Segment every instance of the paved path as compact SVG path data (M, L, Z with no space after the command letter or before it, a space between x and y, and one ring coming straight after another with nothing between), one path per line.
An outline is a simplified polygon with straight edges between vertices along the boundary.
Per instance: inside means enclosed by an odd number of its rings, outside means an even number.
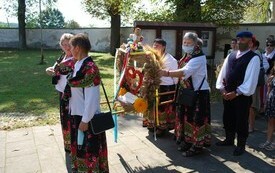
M119 118L119 138L117 143L113 143L113 130L107 131L109 159L109 167L111 173L134 173L138 172L159 173L172 172L176 173L183 172L201 172L205 173L236 172L275 172L275 163L271 158L275 156L275 151L269 152L261 150L257 147L259 143L265 141L265 136L266 122L263 117L256 120L256 131L249 136L247 147L247 151L244 155L237 157L232 155L233 147L217 147L213 145L201 155L190 158L185 158L176 150L177 146L173 140L172 131L162 138L159 138L155 141L152 134L148 132L146 128L142 128L141 123L141 117L137 116L130 115ZM0 173L66 173L60 124L51 126L41 126L29 128L19 129L12 131L0 131ZM223 130L221 124L222 104L214 103L212 107L213 144L218 140L222 140Z

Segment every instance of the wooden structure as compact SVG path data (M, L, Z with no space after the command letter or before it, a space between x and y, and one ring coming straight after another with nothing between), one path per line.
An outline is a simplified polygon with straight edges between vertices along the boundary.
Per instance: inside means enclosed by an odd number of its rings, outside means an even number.
M144 39L143 43L147 44L152 45L155 38L162 38L167 41L167 52L173 55L176 59L180 59L182 56L182 38L186 32L191 31L197 33L199 37L203 40L203 44L202 48L208 59L214 59L215 55L216 33L216 28L217 28L214 24L208 23L194 23L172 22L155 22L139 21L135 21L134 26L142 29L142 33L145 39Z

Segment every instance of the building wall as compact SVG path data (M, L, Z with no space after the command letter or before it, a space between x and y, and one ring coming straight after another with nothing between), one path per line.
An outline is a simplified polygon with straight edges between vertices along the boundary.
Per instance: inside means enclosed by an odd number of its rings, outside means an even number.
M91 41L92 47L92 51L104 52L108 52L110 47L110 28L85 28L81 29L43 29L42 35L43 41L43 47L50 49L59 49L59 39L62 34L67 32L76 34L77 33L87 33ZM217 28L216 38L215 55L215 64L218 64L222 62L224 58L224 52L225 44L230 44L232 38L240 31L247 30L252 32L260 42L260 49L264 51L265 45L265 39L270 35L275 35L275 23L271 23L267 24L243 24L239 26L234 28L228 29L221 27ZM0 28L0 48L18 48L18 29L4 29ZM41 34L40 29L26 29L27 44L28 48L40 48L41 43L40 42ZM121 43L126 42L127 39L130 33L132 33L132 29L130 26L125 28L121 28ZM152 30L143 30L144 41L151 43L155 36ZM170 39L166 32L166 39Z
M59 39L63 33L74 33L72 34L80 33L84 33L88 34L92 47L92 51L103 52L108 52L110 48L110 28L88 28L84 29L42 29L42 41L44 49L59 49ZM19 39L18 34L18 29L4 29L0 28L0 48L17 48ZM40 48L41 44L41 34L40 29L26 29L27 46L30 48ZM129 35L132 31L132 28L121 28L121 42L126 42Z

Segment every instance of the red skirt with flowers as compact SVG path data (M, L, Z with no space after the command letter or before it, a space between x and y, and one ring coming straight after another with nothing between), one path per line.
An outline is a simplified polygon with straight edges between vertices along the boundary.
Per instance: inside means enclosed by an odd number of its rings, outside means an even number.
M170 130L174 129L175 125L175 115L176 115L175 111L175 107L173 103L169 103L169 104L162 105L158 107L158 112L159 126L157 126L158 129L163 130ZM155 126L155 122L154 111L147 111L145 115L144 114L143 126L147 126L147 128L154 128ZM159 93L162 93L175 90L175 85L166 86L162 85L161 85L159 89ZM164 95L160 97L159 101L160 103L166 101L171 100L174 98L174 94L169 94L171 95Z
M79 173L95 173L93 172L108 173L109 171L108 165L107 146L106 136L105 132L97 135L94 135L91 130L87 130L84 134L84 139L83 144L81 148L78 148L77 143L78 128L82 118L82 116L74 115L72 116L71 117L71 151L73 167L73 170L78 172Z
M62 95L61 91L59 94L60 96L60 118L62 130L63 139L64 143L64 146L65 152L69 152L71 151L70 130L70 116L68 112L69 112L69 101L66 101L61 99Z
M210 108L210 98L208 89L203 91L199 91L199 97L196 103L193 107L182 106L178 106L177 108L177 112L175 130L175 134L177 142L178 143L184 142L192 144L196 147L200 148L202 147L206 147L210 146L211 142L211 127L210 123L211 119Z

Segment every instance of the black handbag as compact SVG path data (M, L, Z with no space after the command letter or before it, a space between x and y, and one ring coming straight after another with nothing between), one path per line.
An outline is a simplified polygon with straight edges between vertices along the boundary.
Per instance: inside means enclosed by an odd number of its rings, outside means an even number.
M190 106L194 106L198 98L199 91L201 88L205 79L205 77L204 77L201 84L200 85L197 91L195 91L192 89L182 88L178 88L177 98L176 101L178 105L182 105L192 107Z
M103 84L101 80L101 83L106 100L109 108L109 110L108 112L104 112L93 115L95 116L91 119L90 124L90 126L93 133L94 134L99 134L114 127L115 126L112 114L111 108L106 92Z

